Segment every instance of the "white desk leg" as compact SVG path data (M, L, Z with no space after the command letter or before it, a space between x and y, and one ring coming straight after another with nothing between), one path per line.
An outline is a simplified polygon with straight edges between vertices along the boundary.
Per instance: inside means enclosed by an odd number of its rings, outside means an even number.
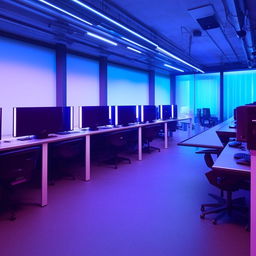
M251 256L255 256L256 254L256 150L251 150L251 197L251 209L250 234L250 247L251 245L250 252L251 250L250 254Z
M89 181L90 179L90 167L91 169L90 162L90 135L86 135L85 138L85 181Z
M168 129L167 122L165 122L164 125L164 148L168 148Z
M142 160L142 127L139 127L138 130L138 160Z
M48 203L48 145L47 143L43 143L42 146L42 173L41 190L41 206L46 206Z
M192 131L192 118L190 118L189 121L189 126L188 133L188 137L191 137Z

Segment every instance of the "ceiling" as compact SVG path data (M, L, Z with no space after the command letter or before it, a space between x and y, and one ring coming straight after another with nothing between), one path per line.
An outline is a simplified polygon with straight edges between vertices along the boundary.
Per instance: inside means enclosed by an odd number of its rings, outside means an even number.
M206 71L222 70L251 67L255 64L254 52L255 38L255 28L256 24L254 12L256 7L253 1L247 0L181 0L177 1L163 0L85 0L68 0L64 1L58 0L1 0L0 5L0 31L1 35L16 36L31 40L52 45L63 44L70 50L94 57L104 57L110 61L144 69L153 69L157 71L168 72L175 74L181 72L162 65L167 64L189 73L202 70ZM204 28L199 23L199 18L214 17L215 26ZM114 46L89 36L88 32L94 33L118 44ZM95 12L84 8L83 4L93 8ZM246 32L238 39L237 31ZM126 47L131 47L138 51L131 51ZM240 14L237 7L241 6ZM105 16L99 15L95 13L99 12ZM243 6L242 2L247 4Z
M243 39L237 36L238 25L235 20L230 17L238 14L234 12L231 14L233 0L181 0L177 1L163 0L136 0L105 0L108 2L119 6L120 8L142 22L153 30L163 35L180 49L206 67L241 66L247 66L247 58L243 43ZM214 11L221 28L222 35L220 38L220 33L207 33L211 30L203 30L191 14L191 9L201 9L206 5L211 5ZM254 8L248 13L254 15L252 27L253 31L247 27L248 32L256 34L256 29L255 25L256 21L255 9L256 1L241 1L249 7L247 8ZM193 36L193 30L201 30L201 36Z

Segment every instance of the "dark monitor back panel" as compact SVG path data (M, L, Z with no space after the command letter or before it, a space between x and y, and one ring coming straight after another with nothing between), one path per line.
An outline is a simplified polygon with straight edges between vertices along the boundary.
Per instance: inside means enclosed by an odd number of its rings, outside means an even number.
M172 111L172 118L177 119L178 117L178 106L176 105L171 105Z
M248 127L252 121L252 120L256 120L256 106L254 105L244 105L246 106L241 106L236 108L237 122L236 126L237 130L236 133L236 137L238 141L247 141L248 139Z
M172 110L171 105L162 105L162 118L163 120L167 120L172 118Z
M158 119L157 114L157 109L155 105L146 105L142 106L143 110L142 109L143 119L141 119L145 122L151 122Z
M118 125L123 125L125 126L129 124L129 123L133 123L137 122L136 110L136 106L118 106L117 109Z
M14 137L35 135L39 137L47 134L71 130L71 107L24 107L19 108L14 108L14 126L13 133Z
M98 126L103 126L108 125L110 124L109 111L109 106L83 106L82 109L82 128L90 127L92 129L97 129Z

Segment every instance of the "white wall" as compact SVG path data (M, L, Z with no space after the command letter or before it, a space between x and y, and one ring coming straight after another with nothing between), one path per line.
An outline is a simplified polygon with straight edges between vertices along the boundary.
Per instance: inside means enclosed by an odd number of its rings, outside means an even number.
M108 105L145 105L149 104L149 88L148 81L149 77L147 72L144 72L133 69L124 68L119 66L113 65L108 65Z
M67 106L75 106L74 114L75 118L74 119L74 123L75 127L78 127L78 106L86 106L84 105L91 106L89 105L95 106L99 105L99 62L78 56L72 55L68 55L67 58Z
M55 77L56 71L55 53L54 50L15 40L0 37L0 104L3 109L3 122L2 126L3 130L2 132L3 136L11 135L12 133L13 122L12 118L13 114L13 107L56 106L56 81Z
M171 94L170 81L170 77L168 76L162 75L160 74L156 74L155 77L155 105L170 105L171 99Z

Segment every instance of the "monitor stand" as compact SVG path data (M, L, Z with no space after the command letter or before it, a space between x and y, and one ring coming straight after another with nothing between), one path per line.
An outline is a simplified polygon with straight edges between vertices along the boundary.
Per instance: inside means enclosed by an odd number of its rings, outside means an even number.
M91 126L90 128L89 126L89 131L95 131L99 130L97 126Z

